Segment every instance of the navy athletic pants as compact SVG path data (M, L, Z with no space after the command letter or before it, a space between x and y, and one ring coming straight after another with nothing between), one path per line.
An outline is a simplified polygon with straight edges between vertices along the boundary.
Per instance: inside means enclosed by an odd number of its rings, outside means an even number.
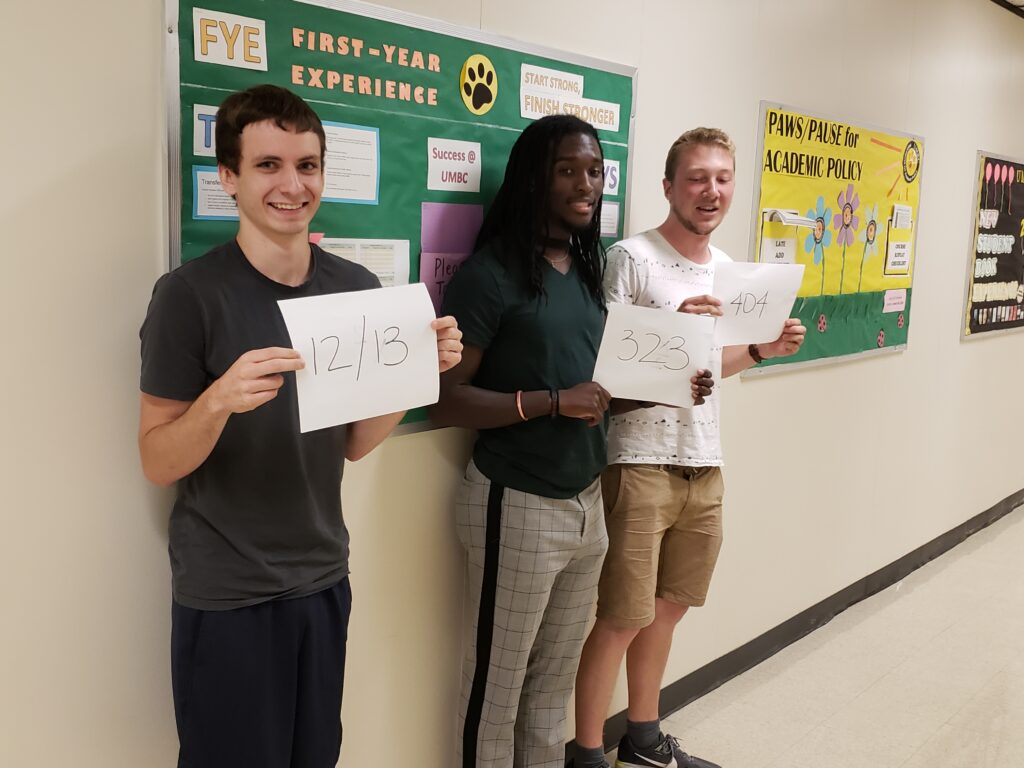
M347 578L330 588L302 598L274 600L248 607L222 611L197 610L172 603L172 683L179 742L179 768L334 768L338 759L342 733L340 718L348 622L351 608L351 589Z

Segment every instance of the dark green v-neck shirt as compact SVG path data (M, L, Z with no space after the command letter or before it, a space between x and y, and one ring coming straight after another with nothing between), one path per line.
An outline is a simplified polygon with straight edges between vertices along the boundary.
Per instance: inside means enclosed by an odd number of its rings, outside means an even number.
M463 342L485 350L473 384L490 391L509 392L568 388L592 380L606 314L588 292L574 266L564 275L546 264L543 276L545 295L530 297L524 277L516 270L506 269L490 244L471 256L453 277L443 301L444 314L454 314L464 335ZM480 430L473 457L481 472L496 484L551 498L570 498L591 484L606 465L607 422L590 428L583 420L560 416L554 419L542 417L500 428Z

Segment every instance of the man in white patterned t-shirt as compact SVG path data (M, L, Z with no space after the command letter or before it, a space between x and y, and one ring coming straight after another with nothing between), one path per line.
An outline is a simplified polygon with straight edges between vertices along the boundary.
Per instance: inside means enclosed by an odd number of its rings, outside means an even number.
M616 767L719 768L713 763L684 753L674 738L661 732L658 707L660 690L675 627L690 606L703 606L722 541L721 524L723 491L718 392L715 388L701 406L685 409L657 405L649 407L614 401L609 438L609 466L601 477L610 543L599 586L597 620L584 649L576 682L576 768L608 766L603 757L603 727L623 656L627 656L628 702L627 732L619 743ZM609 250L605 282L606 301L720 316L720 301L711 295L715 264L730 258L710 243L710 237L729 210L734 190L735 147L727 135L719 129L698 128L684 133L669 149L662 188L671 210L661 226L617 243ZM730 376L768 358L793 354L801 347L806 331L798 319L789 319L779 339L768 344L713 348L711 366L713 379Z

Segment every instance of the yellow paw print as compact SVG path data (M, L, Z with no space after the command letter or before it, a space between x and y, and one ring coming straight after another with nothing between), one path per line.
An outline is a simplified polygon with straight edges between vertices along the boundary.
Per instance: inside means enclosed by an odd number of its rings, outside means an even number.
M496 99L498 91L498 78L493 65L489 59L481 54L474 54L467 59L462 68L460 75L460 94L467 109L475 115L482 115L487 113L493 105Z

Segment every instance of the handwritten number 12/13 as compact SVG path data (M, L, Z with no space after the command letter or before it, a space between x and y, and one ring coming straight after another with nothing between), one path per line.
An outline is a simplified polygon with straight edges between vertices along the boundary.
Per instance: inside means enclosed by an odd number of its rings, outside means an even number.
M322 338L318 345L314 336L310 337L314 375L356 367L356 381L360 380L364 359L364 352L367 342L366 315L362 319L362 328L358 344L358 357L356 363L343 363L337 359L342 346L340 336L329 335ZM390 326L380 331L375 329L373 333L376 352L376 363L388 367L400 366L409 356L409 347L400 337L401 332L399 326ZM323 361L317 350L318 346L327 347L324 357L331 355L325 369L322 366Z
M689 365L690 359L688 354L683 348L686 342L684 338L679 336L673 336L663 341L660 335L649 331L643 335L644 338L653 337L653 343L645 342L643 346L647 347L650 343L650 348L641 356L641 345L634 336L634 332L627 328L626 335L619 341L632 343L633 349L632 354L616 356L620 361L627 362L635 360L639 363L654 364L659 365L668 370L676 371L685 369ZM674 356L679 365L669 365L670 361L662 358ZM660 354L656 357L652 357L656 352Z

